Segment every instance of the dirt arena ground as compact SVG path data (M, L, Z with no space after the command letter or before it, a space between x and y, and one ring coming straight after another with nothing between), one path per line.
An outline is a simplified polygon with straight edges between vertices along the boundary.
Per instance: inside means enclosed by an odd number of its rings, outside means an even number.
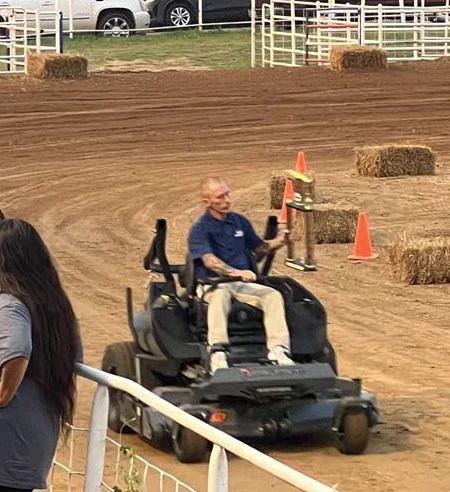
M450 490L449 446L450 442L450 375L449 285L407 286L392 281L386 247L393 235L406 230L450 227L448 205L450 198L450 61L392 65L386 72L335 73L319 68L226 71L96 74L85 80L61 82L0 78L1 206L7 215L23 217L36 225L51 248L81 323L86 363L99 367L105 343L130 339L125 317L124 287L133 286L137 300L143 299L146 274L141 265L156 217L166 217L169 224L169 258L174 261L183 259L186 233L193 218L200 212L198 185L203 177L220 174L227 178L232 189L235 209L249 215L261 231L267 213L267 185L271 171L293 165L298 149L306 152L308 167L315 172L319 191L328 198L345 200L367 212L375 250L381 255L372 263L351 264L346 259L352 245L326 245L317 247L319 271L305 274L286 269L279 257L274 270L297 277L322 300L329 314L329 335L336 348L341 375L362 376L365 386L379 397L383 417L364 456L342 456L331 444L300 441L264 448L270 455L344 492L445 492ZM373 180L355 176L353 146L389 143L427 144L436 151L438 166L436 176ZM126 438L136 451L201 490L206 490L206 464L180 465L171 454L154 451L136 437ZM259 490L289 491L294 489L239 460L230 459L231 491L248 492ZM77 424L86 425L92 389L90 383L80 382Z

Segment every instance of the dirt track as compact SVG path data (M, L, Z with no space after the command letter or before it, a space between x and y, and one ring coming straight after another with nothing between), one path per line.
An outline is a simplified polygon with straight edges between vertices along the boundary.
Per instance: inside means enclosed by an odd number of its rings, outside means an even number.
M84 81L44 82L0 78L1 206L7 215L28 218L40 229L55 257L81 322L87 364L99 366L105 343L129 339L123 299L125 285L134 287L138 301L144 296L145 273L141 265L155 219L163 215L169 221L169 256L173 261L183 259L186 232L192 218L199 214L198 183L202 177L220 174L226 176L232 188L235 208L249 215L261 229L267 212L267 185L270 172L294 164L297 150L305 150L309 168L315 172L319 190L326 197L347 200L367 212L378 260L369 264L351 264L345 260L352 245L318 246L317 253L321 268L314 275L288 272L279 260L274 269L300 278L324 302L329 314L329 334L337 350L341 374L362 377L367 388L379 396L383 422L376 430L367 453L356 457L343 456L327 443L289 443L265 449L276 458L345 492L444 492L450 490L449 440L450 436L450 377L449 286L405 286L392 282L385 248L392 234L409 229L450 228L448 205L450 197L450 61L395 65L386 72L340 74L321 69L233 71L178 73L95 75ZM355 173L352 148L357 145L389 143L429 144L437 153L439 168L436 176L383 180L360 179ZM129 439L137 451L201 490L206 490L206 464L191 466L177 464L173 455L156 452L136 438ZM230 461L232 490L242 492L261 490L289 491L293 489L236 459ZM84 382L80 387L78 423L86 424L91 386Z

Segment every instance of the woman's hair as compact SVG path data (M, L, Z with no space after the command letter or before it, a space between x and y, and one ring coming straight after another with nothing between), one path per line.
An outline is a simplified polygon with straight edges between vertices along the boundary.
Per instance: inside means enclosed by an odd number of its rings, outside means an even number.
M78 324L70 302L62 286L57 272L53 264L49 251L38 233L32 225L20 219L6 219L0 222L0 292L11 294L20 300L29 309L32 320L32 352L28 367L27 374L40 384L43 389L47 403L57 417L62 428L65 422L72 423L73 419L75 392L74 366L77 350Z

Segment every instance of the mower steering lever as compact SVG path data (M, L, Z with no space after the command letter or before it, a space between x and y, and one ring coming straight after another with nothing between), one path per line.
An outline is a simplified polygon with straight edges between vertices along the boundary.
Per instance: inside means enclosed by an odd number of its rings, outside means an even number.
M213 277L209 278L201 279L198 280L198 284L201 285L213 286L214 287L220 284L227 283L236 282L240 282L238 281L244 282L244 278L237 276L224 276L222 277ZM262 280L261 279L258 275L253 283L258 283Z

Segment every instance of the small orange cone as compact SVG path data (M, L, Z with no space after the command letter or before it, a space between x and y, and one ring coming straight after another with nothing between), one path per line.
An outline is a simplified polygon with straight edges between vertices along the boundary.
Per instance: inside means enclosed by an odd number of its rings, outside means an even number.
M296 164L296 171L300 172L301 173L305 173L307 170L306 161L305 157L304 152L300 151L298 153Z
M377 258L378 254L374 253L372 248L371 241L368 228L367 216L364 212L360 212L358 218L357 227L355 236L355 240L353 250L353 254L347 257L350 260L369 260Z
M293 184L291 179L286 179L285 187L284 191L281 211L278 223L287 223L287 211L286 200L293 200L294 196Z

